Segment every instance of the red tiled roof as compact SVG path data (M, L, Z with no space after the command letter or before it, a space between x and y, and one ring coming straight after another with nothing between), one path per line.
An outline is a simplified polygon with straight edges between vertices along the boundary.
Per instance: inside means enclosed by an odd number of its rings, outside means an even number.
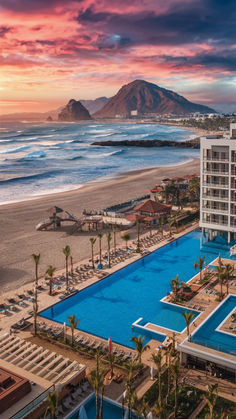
M145 203L141 204L135 208L135 211L138 211L150 213L158 213L165 212L169 211L171 207L167 205L165 205L149 199Z
M126 215L125 219L131 222L135 222L139 220L143 220L144 218L145 217L136 213L133 213Z

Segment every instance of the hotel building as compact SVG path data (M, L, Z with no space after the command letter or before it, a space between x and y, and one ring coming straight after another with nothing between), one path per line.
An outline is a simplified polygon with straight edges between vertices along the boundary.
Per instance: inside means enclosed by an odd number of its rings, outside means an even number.
M210 240L219 235L225 236L229 244L236 236L236 122L230 125L230 134L226 136L218 135L210 135L201 138L201 153L200 160L201 182L200 213L200 226L203 230L203 233L207 232Z

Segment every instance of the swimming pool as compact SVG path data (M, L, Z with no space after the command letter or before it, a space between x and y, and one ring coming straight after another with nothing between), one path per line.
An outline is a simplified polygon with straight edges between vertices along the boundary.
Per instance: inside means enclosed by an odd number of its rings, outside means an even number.
M122 406L119 404L107 398L103 398L103 419L121 419L122 417ZM83 414L82 413L81 418L83 417L87 419L94 419L96 416L96 414L95 395L93 393L88 399L83 405L83 406L85 410ZM80 407L77 408L77 409L66 417L66 419L77 419L80 412ZM136 417L133 413L132 418L133 419L137 418ZM125 418L127 418L128 417L127 412Z
M137 330L131 330L131 324L142 316L144 322L150 322L177 332L185 330L185 322L182 312L187 310L179 306L164 303L160 301L171 289L170 281L178 272L180 282L189 280L196 272L193 266L199 255L203 255L200 250L200 243L201 235L200 231L193 231L168 244L89 287L43 311L39 314L48 319L62 323L65 321L69 326L68 316L73 314L80 319L78 329L98 336L107 339L111 336L113 341L129 347L134 347L130 339L133 335L137 335ZM212 259L212 255L205 257L208 264ZM147 335L146 342L150 340L151 336ZM159 340L164 341L161 334Z
M191 341L197 344L231 354L236 356L236 335L225 333L219 330L216 330L219 326L226 318L236 307L236 296L232 295L225 299L209 317L192 335Z

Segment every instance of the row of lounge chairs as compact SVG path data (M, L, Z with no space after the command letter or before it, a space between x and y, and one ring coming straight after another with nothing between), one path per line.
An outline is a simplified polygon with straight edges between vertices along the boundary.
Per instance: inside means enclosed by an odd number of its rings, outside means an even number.
M90 337L83 335L77 335L75 338L75 344L82 347L89 349L98 350L107 356L108 351L108 347L106 343ZM39 331L46 333L50 336L57 339L63 337L64 331L62 327L51 324L46 324L46 322L38 322L37 324ZM114 347L113 350L114 355L120 360L125 361L131 361L129 360L135 361L137 358L137 354L130 351L125 351L117 347Z
M87 380L86 382L81 385L77 388L75 388L73 392L68 396L62 400L60 404L57 408L55 413L55 417L62 418L71 410L74 408L89 396L93 391L93 390Z
M97 340L83 335L80 335L75 338L75 343L80 346L90 349L98 350L102 352L105 356L108 352L108 348L106 343ZM137 359L137 354L130 351L124 351L124 350L117 347L113 347L113 353L119 360L126 361L133 360L133 361Z

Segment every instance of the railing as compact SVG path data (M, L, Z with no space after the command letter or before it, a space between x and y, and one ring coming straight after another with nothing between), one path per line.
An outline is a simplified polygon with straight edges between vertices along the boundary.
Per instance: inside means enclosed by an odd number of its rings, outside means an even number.
M222 222L218 221L206 220L202 219L203 224L204 223L211 224L215 224L220 226L225 225L229 226L228 225L228 222L224 221L220 221ZM236 223L235 226L236 228Z
M228 201L229 198L224 196L224 197L219 196L215 196L208 194L210 195L204 194L203 193L202 198L207 199L211 199L217 201ZM236 198L235 199L236 201Z
M214 187L218 188L218 187L222 188L220 187L224 188L228 188L229 185L226 183L221 183L209 182L205 181L201 184L204 186Z
M229 157L225 158L217 157L213 157L205 156L204 155L203 160L214 161L218 162L219 161L227 162L229 161Z
M235 350L231 350L225 347L225 346L223 343L221 346L212 344L194 337L192 337L191 342L192 342L199 345L216 350L222 352L222 351L231 355L236 355L236 351Z
M15 415L11 416L11 419L18 419L22 418L28 414L33 410L40 404L45 400L46 400L49 393L55 390L55 386L53 384L52 386L41 394L36 398L29 403L22 409L18 411Z
M202 210L211 211L209 212L219 213L223 212L224 213L228 213L228 208L227 210L218 208L213 208L205 206L204 207L203 205Z
M210 169L203 169L203 173L206 174L210 174L210 173L222 175L229 175L229 171L225 171Z

